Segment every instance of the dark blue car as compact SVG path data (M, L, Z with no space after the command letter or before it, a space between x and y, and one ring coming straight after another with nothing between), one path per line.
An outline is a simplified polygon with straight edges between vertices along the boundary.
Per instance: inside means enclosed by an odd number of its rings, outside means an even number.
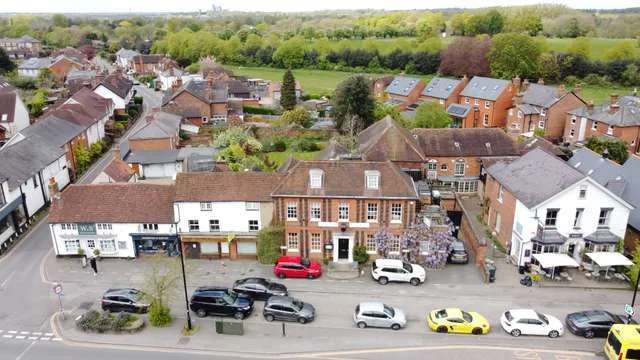
M253 307L253 300L243 295L239 295L228 288L214 287L200 287L195 290L190 300L190 309L200 317L205 317L209 315L222 316L232 316L237 319L243 319L251 314Z

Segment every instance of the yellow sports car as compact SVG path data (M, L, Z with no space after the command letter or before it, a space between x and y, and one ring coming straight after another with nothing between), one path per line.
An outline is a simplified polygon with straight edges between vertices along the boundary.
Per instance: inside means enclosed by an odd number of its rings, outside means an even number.
M446 309L440 309L431 311L427 317L428 326L431 330L442 333L468 333L478 335L485 334L490 331L490 325L486 319L481 315L475 312L466 312L458 308L448 308Z

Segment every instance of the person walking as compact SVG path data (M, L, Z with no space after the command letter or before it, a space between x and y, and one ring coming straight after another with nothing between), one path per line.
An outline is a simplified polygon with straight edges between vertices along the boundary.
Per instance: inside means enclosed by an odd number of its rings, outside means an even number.
M94 274L94 276L97 276L98 272L97 267L97 261L95 256L90 258L90 265L93 270Z

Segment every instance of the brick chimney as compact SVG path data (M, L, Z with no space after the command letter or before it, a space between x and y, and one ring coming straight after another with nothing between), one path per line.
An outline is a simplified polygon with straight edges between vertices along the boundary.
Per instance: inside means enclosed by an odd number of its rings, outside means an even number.
M114 160L122 160L121 155L120 147L117 143L114 147Z
M215 81L215 74L214 76L213 72L209 72L209 73L206 79L207 81L208 87L212 88Z
M610 95L610 99L609 112L610 113L612 114L618 111L620 106L619 107L618 100L618 94L614 94L616 93Z
M58 184L55 178L56 177L51 177L48 182L48 186L49 192L51 199L51 201L54 201L54 199L59 199L60 197Z
M581 97L582 95L582 85L581 83L577 83L574 88L573 91L573 92L576 96Z
M544 85L544 81L543 78L539 78L537 83L541 85Z
M589 114L592 114L594 109L594 104L593 100L589 100L587 103L587 110Z
M528 79L524 79L522 86L522 92L523 92L527 91L530 83Z
M516 106L522 104L523 96L523 94L519 92L513 98L513 105Z
M567 92L564 84L560 84L557 89L557 94L558 98L559 98L565 95Z
M512 80L512 82L517 93L518 92L521 90L521 79L517 74Z
M179 76L172 84L171 88L173 93L175 93L182 85L182 80Z

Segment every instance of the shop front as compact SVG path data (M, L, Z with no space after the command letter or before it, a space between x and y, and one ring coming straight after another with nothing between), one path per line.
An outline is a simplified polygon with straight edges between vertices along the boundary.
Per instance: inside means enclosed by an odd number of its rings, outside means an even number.
M257 238L254 236L247 236L231 234L209 235L185 235L182 235L182 244L185 256L194 259L236 259L240 258L255 259L257 256Z
M178 236L175 234L130 234L134 244L136 258L138 256L161 254L168 256L176 256L179 254L178 249Z

